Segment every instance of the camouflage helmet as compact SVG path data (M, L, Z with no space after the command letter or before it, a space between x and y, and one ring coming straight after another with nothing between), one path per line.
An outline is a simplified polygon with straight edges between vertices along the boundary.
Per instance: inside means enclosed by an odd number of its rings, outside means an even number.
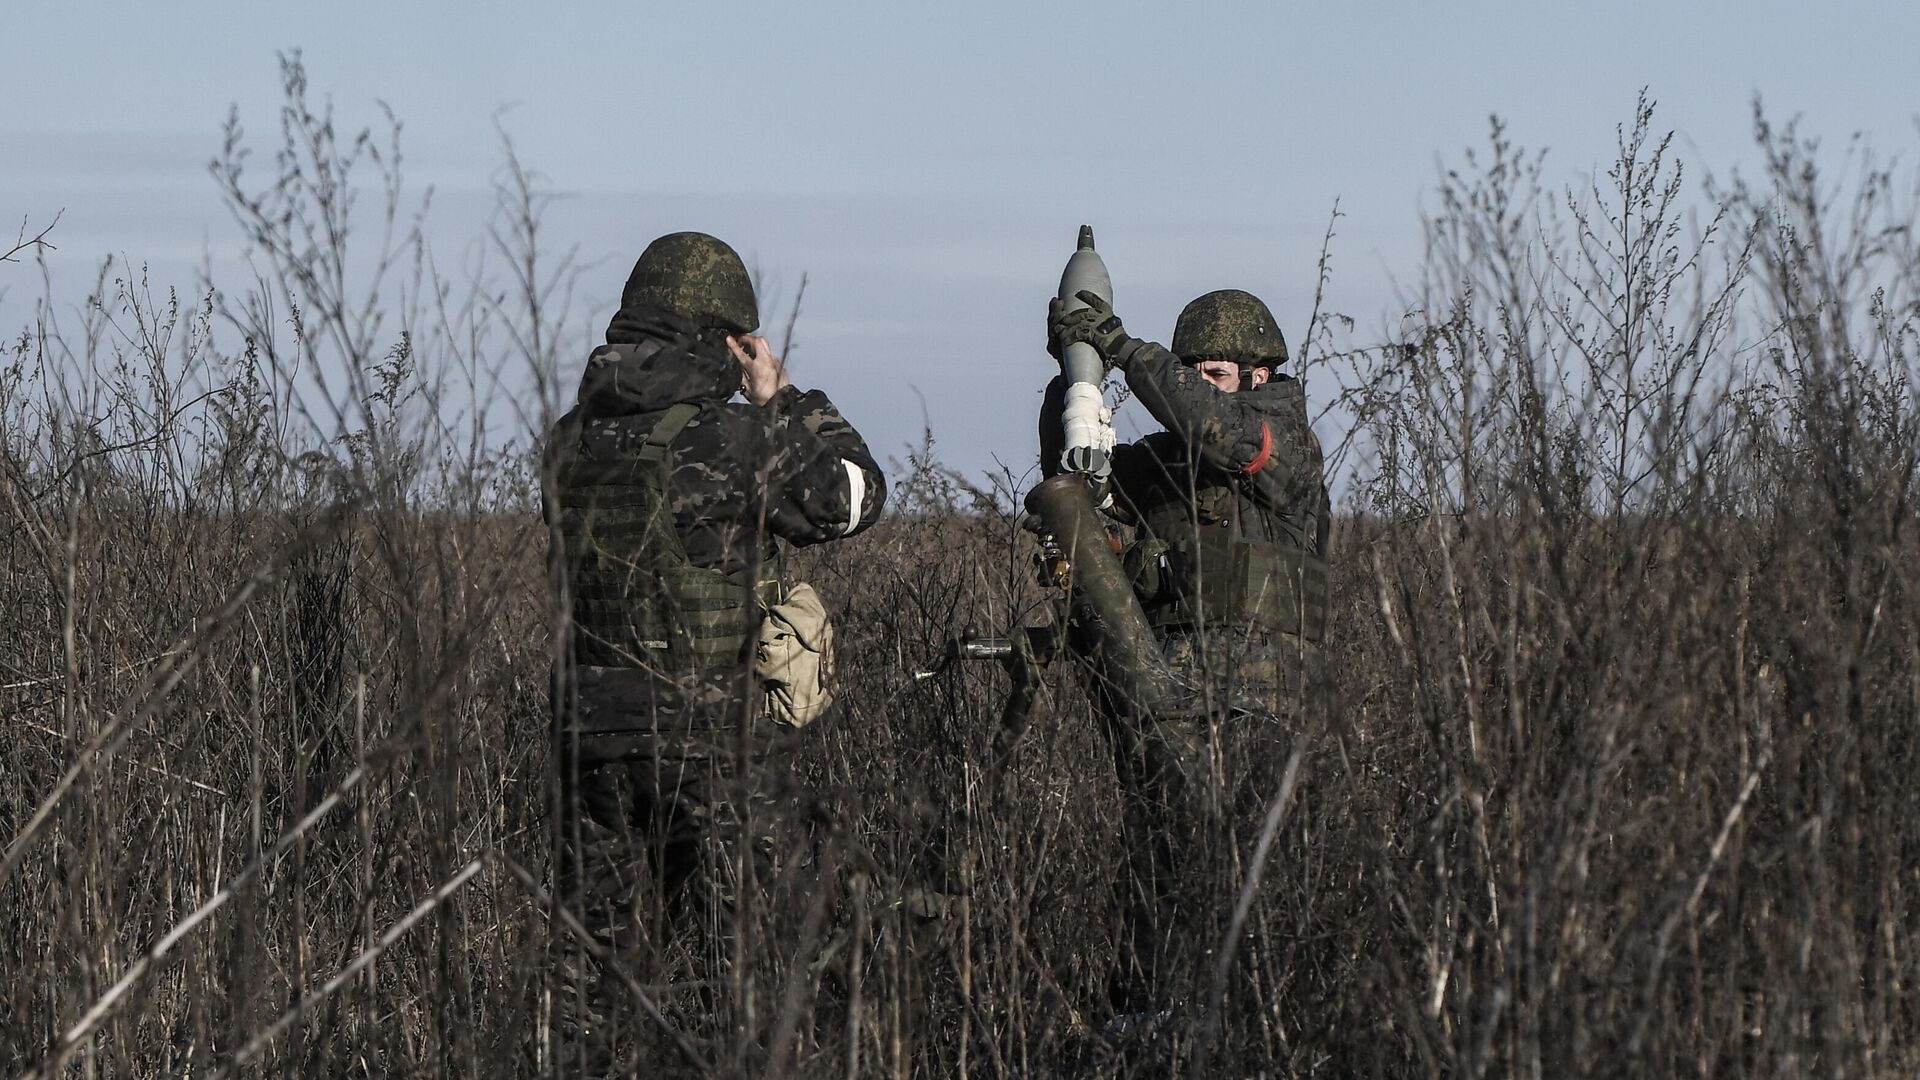
M1286 362L1288 353L1282 334L1268 307L1256 297L1244 291L1228 289L1208 293L1190 302L1178 316L1170 349L1184 361L1225 360L1251 367L1278 367Z
M678 232L656 238L640 255L622 293L622 307L653 304L702 324L734 333L751 333L759 328L757 303L751 280L738 254L726 243L700 232Z

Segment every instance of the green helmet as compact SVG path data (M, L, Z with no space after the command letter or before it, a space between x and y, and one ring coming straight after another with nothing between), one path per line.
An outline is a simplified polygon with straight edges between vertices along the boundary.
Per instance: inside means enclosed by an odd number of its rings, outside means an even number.
M1261 300L1247 292L1229 289L1210 292L1194 300L1183 309L1177 320L1170 349L1184 361L1225 360L1251 367L1277 367L1287 361L1288 353L1284 339L1271 312Z
M751 333L759 328L757 302L750 278L740 257L730 246L712 236L697 232L679 232L659 237L647 246L637 261L622 293L622 307L653 304L706 325L734 333Z

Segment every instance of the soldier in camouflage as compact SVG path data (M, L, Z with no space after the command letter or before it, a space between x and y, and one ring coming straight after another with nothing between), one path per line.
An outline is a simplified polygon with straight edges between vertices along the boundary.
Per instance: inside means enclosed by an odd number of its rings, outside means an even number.
M822 392L795 389L763 336L751 281L734 250L704 233L676 233L654 240L638 259L602 345L589 355L575 405L552 428L546 450L547 507L563 604L571 616L555 672L561 897L620 962L647 984L688 966L697 980L719 976L732 925L775 843L782 732L758 711L748 668L763 612L782 598L781 545L811 545L851 535L873 524L884 503L885 481L865 443ZM621 984L576 954L568 961L569 985L554 987L559 1073L570 1076L619 1071L653 1034L617 1008L628 996Z
M1278 370L1288 359L1284 340L1266 304L1242 290L1221 290L1194 299L1179 315L1170 349L1129 336L1101 297L1081 292L1089 307L1069 313L1057 299L1050 308L1049 348L1080 341L1092 344L1166 430L1115 448L1103 508L1135 532L1121 559L1175 673L1193 694L1186 705L1157 716L1129 716L1110 703L1107 712L1126 808L1129 857L1123 957L1113 985L1119 1015L1147 1015L1194 998L1196 965L1221 940L1243 856L1249 855L1288 754L1305 653L1322 637L1326 614L1326 548L1329 512L1322 451L1310 426L1302 383ZM1053 381L1041 425L1043 465L1057 468L1063 381Z

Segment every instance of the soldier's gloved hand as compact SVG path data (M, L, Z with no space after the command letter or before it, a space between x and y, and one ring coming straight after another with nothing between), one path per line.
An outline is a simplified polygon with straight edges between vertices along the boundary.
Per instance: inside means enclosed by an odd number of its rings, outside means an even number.
M1075 295L1088 306L1071 312L1064 310L1065 303L1057 299L1050 305L1049 316L1050 339L1056 343L1053 355L1058 356L1058 349L1073 343L1084 343L1092 345L1104 361L1110 361L1116 349L1128 337L1118 316L1113 314L1110 304L1095 293L1082 290Z

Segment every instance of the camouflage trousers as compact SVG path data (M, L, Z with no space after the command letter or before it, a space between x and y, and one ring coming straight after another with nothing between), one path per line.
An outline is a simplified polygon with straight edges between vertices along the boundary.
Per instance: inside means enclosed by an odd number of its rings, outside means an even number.
M725 1024L746 914L774 874L788 786L780 769L785 729L715 707L656 717L652 730L616 732L603 714L610 703L587 690L563 719L558 748L558 900L575 914L618 969L594 959L568 935L555 937L556 971L551 982L555 1076L671 1075L677 1056L657 1023L637 1008L628 979L645 988L676 1028L698 1038Z
M1108 728L1124 805L1125 873L1117 888L1122 925L1111 989L1116 1013L1152 1013L1201 1001L1269 806L1277 791L1296 735L1302 647L1293 638L1238 631L1164 634L1162 646L1177 677L1201 691L1195 705L1168 715L1133 718L1109 713Z

